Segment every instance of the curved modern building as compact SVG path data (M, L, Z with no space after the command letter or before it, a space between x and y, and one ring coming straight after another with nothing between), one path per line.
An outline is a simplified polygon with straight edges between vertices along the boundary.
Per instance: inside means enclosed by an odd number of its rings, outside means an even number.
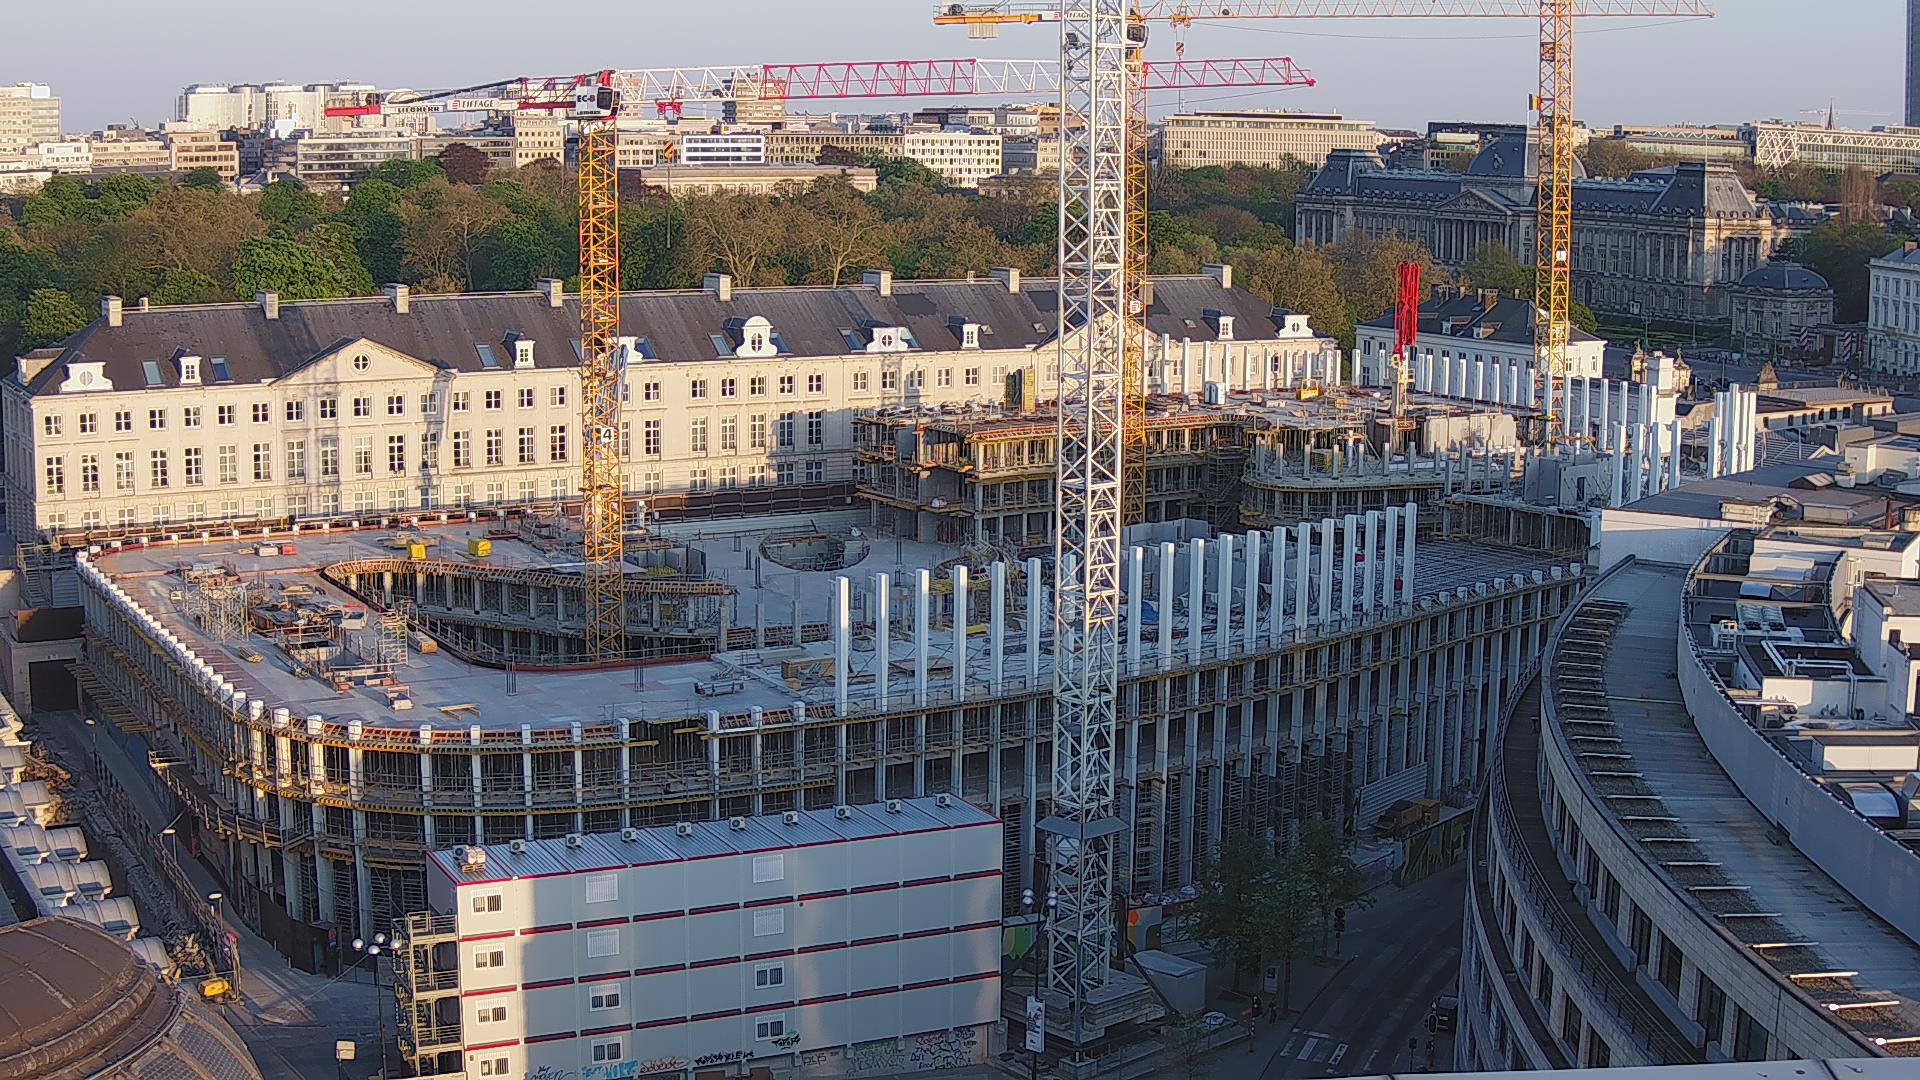
M1618 562L1554 624L1541 669L1498 748L1471 854L1457 1064L1463 1068L1557 1068L1823 1057L1920 1056L1920 868L1913 699L1919 652L1901 641L1920 630L1915 534L1813 526L1687 531L1675 525L1654 554L1686 565Z

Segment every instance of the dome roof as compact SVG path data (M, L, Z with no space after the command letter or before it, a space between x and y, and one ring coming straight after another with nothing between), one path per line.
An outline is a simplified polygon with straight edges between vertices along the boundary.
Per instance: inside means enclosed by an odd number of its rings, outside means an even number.
M1800 264L1791 262L1768 262L1749 272L1738 283L1741 288L1760 288L1799 291L1822 291L1830 289L1829 282L1820 274Z
M1532 179L1538 176L1539 143L1532 133L1514 133L1500 135L1485 143L1468 166L1466 175L1489 178ZM1584 165L1576 156L1574 164L1574 178L1579 181L1588 178Z
M0 998L0 1075L60 1080L83 1080L94 1077L217 1077L227 1080L259 1080L259 1073L243 1043L225 1021L213 1015L178 986L163 983L155 971L139 962L126 943L89 924L66 918L42 918L0 930L0 970L8 973L8 993Z

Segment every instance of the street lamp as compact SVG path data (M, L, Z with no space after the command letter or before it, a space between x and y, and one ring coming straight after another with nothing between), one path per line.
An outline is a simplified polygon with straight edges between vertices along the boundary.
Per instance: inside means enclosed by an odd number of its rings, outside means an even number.
M388 947L387 934L377 932L370 942L360 938L352 939L351 946L359 955L353 962L357 965L363 958L371 958L373 982L375 993L376 1028L381 1058L381 1076L386 1077L388 1068L387 1046L384 1029L384 1011L379 978L379 954Z
M1035 941L1036 969L1034 993L1029 999L1027 1012L1028 1028L1026 1044L1030 1052L1030 1075L1033 1080L1038 1080L1040 1051L1044 1045L1045 1029L1044 985L1047 964L1046 943L1045 937L1047 922L1057 908L1058 896L1057 890L1049 890L1044 905L1037 911L1038 921ZM1035 897L1032 889L1023 889L1021 899L1023 907L1029 911L1035 910Z

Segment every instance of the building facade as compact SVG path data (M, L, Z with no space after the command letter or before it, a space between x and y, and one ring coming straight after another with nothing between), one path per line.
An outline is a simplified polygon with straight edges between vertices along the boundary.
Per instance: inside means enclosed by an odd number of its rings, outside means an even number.
M5 389L10 511L17 535L340 517L445 508L544 505L575 500L580 478L575 303L550 282L538 293L417 298L395 285L385 298L295 304L264 295L257 303L140 311L109 298L100 319L61 349L31 355ZM626 296L623 324L633 337L622 438L629 493L697 515L729 503L829 507L853 494L853 414L865 408L1000 402L1009 372L1029 373L1042 401L1052 394L1051 350L1038 350L1051 332L1050 281L1022 281L1016 270L972 282L900 283L876 270L861 287L737 290L720 274L704 290ZM1158 279L1151 329L1197 343L1217 340L1218 313L1227 312L1229 336L1251 349L1284 339L1266 304L1212 276ZM442 317L466 328L452 338L440 331Z
M1497 291L1460 289L1444 295L1437 293L1420 307L1414 359L1434 368L1420 390L1445 396L1500 402L1507 397L1506 389L1517 377L1529 390L1523 400L1532 401L1534 361L1533 324L1536 310L1530 300L1501 296ZM1355 383L1384 387L1393 385L1392 352L1397 337L1391 314L1355 326ZM1600 378L1606 341L1574 327L1568 344L1569 377ZM1490 371L1473 370L1490 364Z
M842 1076L895 1048L900 1070L985 1064L1000 1008L1002 830L991 815L948 795L845 807L438 851L429 866L428 910L397 922L396 991L401 1046L418 1076L682 1076L712 1067L804 1077ZM914 1056L914 1048L938 1044L941 1053Z
M1911 534L1795 524L1760 530L1701 528L1685 488L1646 510L1609 511L1603 527L1645 538L1663 521L1669 529L1659 546L1631 545L1639 558L1615 565L1555 625L1538 678L1518 707L1539 722L1509 725L1472 842L1457 1067L1569 1068L1827 1056L1910 1056L1920 1008L1920 923L1900 896L1920 884L1920 854L1898 837L1908 795L1888 788L1913 768L1920 741L1912 720L1912 668L1903 648L1883 649L1918 612L1911 578L1920 562ZM1640 688L1630 702L1604 689L1631 683ZM1671 679L1644 678L1662 665L1678 666ZM1840 609L1857 612L1852 632L1842 631Z
M673 195L703 195L725 193L746 193L766 195L808 187L822 179L843 181L859 192L872 192L877 186L877 174L874 169L854 166L808 165L707 165L689 168L647 166L637 170L639 181Z
M1761 168L1778 168L1792 163L1830 170L1858 167L1874 172L1911 171L1920 166L1920 126L1891 126L1862 130L1838 128L1825 125L1768 121L1748 125L1745 130L1754 163Z
M211 169L224 181L232 183L239 175L239 143L224 138L221 132L180 123L171 123L164 127L171 169L176 172L184 172L202 168Z
M9 86L0 86L0 155L23 155L40 143L57 141L61 138L60 101L46 84L20 83Z
M172 154L166 138L142 129L117 126L111 126L93 134L90 139L94 171L98 173L130 172L151 175L163 174L172 170Z
M768 162L767 134L759 131L732 131L708 133L690 133L682 135L679 140L679 161L688 166L711 166L763 165Z
M1261 111L1176 114L1165 119L1162 130L1162 167L1183 169L1228 165L1278 167L1297 162L1320 167L1335 150L1375 151L1384 140L1371 121L1346 119L1338 115Z
M348 187L381 163L392 160L416 160L419 148L416 138L410 131L391 129L355 129L330 134L315 132L305 134L295 141L295 176L309 187L333 189Z
M906 133L902 140L902 155L939 173L952 187L977 188L982 180L1003 172L1003 137L997 134L966 131L915 131Z
M1753 154L1751 141L1746 130L1737 125L1617 125L1612 129L1610 137L1635 150L1651 155L1673 155L1686 159L1705 159L1733 161L1751 161Z
M1899 249L1869 262L1869 300L1866 366L1872 370L1901 375L1920 373L1920 248L1909 241Z
M1642 173L1627 181L1576 180L1574 196L1573 297L1597 312L1668 320L1721 320L1729 317L1729 293L1736 282L1770 258L1781 242L1810 230L1819 215L1757 199L1724 164L1694 162ZM1386 169L1372 156L1355 152L1336 153L1296 201L1296 235L1303 244L1333 244L1356 234L1401 236L1425 244L1439 264L1459 268L1483 244L1503 247L1524 265L1532 262L1535 217L1533 151L1518 138L1496 140L1478 154L1465 174Z
M1801 264L1775 261L1761 266L1740 279L1729 295L1729 308L1734 344L1751 358L1782 359L1811 352L1813 327L1832 323L1835 317L1835 293L1824 277Z
M175 120L217 131L281 129L283 135L300 128L320 132L349 131L356 123L353 117L329 117L324 114L327 107L338 104L356 104L377 92L376 88L364 84L347 82L331 84L195 84L184 88L176 101Z

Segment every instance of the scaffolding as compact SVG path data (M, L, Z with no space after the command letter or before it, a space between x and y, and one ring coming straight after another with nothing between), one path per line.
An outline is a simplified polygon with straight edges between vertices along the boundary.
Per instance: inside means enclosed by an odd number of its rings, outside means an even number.
M192 590L185 594L187 613L209 638L223 643L240 640L247 633L248 589L244 582L226 575L208 575L200 577Z

